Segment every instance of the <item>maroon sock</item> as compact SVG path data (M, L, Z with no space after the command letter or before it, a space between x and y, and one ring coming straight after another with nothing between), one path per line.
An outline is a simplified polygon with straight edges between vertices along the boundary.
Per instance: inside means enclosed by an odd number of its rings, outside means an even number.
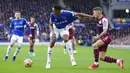
M99 60L99 49L94 49L94 54L95 62L98 62Z
M34 52L34 50L33 46L30 46L30 52Z
M76 44L72 43L73 50L75 50L75 45Z
M104 60L104 62L112 63L116 63L117 61L117 59L106 56Z

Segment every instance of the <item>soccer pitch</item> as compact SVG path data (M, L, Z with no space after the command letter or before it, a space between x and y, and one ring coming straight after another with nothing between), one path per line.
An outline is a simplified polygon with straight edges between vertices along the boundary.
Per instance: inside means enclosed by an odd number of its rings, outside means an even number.
M15 47L13 48L9 57L7 61L3 61L3 59L5 55L7 48L7 46L0 46L0 73L129 73L130 71L130 50L124 49L115 49L109 48L106 55L112 56L117 58L121 58L124 59L125 63L124 64L124 69L122 70L119 68L117 64L111 64L105 63L100 61L100 67L94 70L89 70L88 68L93 62L93 51L91 47L86 47L76 46L76 48L78 52L78 54L75 54L75 58L77 63L77 66L73 67L71 66L70 59L68 54L64 54L63 51L63 47L55 47L53 52L52 59L52 64L50 69L46 69L45 67L46 63L47 50L47 46L35 46L36 57L29 57L28 53L29 47L30 46L22 46L22 47L19 54L18 55L15 62L12 62L12 57L15 50ZM24 62L25 59L29 58L33 60L33 64L32 67L28 68L24 67L23 61Z

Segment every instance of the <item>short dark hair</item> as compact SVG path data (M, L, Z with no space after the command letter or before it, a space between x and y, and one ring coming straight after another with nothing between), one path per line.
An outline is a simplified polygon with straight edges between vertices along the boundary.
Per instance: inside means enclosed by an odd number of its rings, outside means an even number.
M60 5L56 5L52 7L57 10L62 10L62 7Z
M15 13L20 13L20 11L15 11Z
M99 10L102 11L102 8L100 7L95 7L94 6L93 11L95 10Z
M30 18L35 18L35 16L31 16Z

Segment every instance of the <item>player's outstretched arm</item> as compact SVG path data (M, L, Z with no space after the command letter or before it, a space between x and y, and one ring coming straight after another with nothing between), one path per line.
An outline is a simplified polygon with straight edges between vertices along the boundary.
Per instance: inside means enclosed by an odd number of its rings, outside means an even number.
M81 18L86 19L93 19L94 17L94 16L83 13L76 13L76 15L77 17L83 19Z
M30 26L26 20L25 19L25 23L28 29L29 37L32 37L32 33L30 27Z
M10 26L8 32L8 40L10 40L10 36L14 27L13 22L14 21L11 21Z

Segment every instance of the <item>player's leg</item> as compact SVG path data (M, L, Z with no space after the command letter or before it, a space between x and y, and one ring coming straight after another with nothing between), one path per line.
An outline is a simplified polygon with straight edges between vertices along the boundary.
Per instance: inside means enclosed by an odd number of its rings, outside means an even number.
M21 36L17 36L18 38L17 43L17 47L12 59L12 61L15 61L17 55L20 51L20 49L22 45L23 41L23 37Z
M72 45L74 54L77 54L78 53L76 49L75 48L74 38L70 39L72 40Z
M72 65L73 66L77 65L76 64L73 53L73 50L72 43L69 39L69 32L67 30L63 30L60 32L60 36L64 39L66 47L66 49L67 49L70 56L71 61Z
M59 34L58 31L55 31L55 34L50 33L50 44L48 48L47 55L47 59L46 68L50 68L51 66L51 58L53 50L53 48L55 44L56 38L58 38Z
M96 41L93 45L92 45L94 49L93 48L94 58L94 64L93 64L88 68L90 69L94 69L98 67L99 65L99 47L103 46L104 45L105 45L103 41L101 40Z
M66 45L64 45L64 54L66 54Z
M32 46L32 56L36 56L35 55L34 47L35 39L33 39L32 44L31 48Z
M72 42L73 52L75 55L77 52L75 48L74 39L74 29L69 29L69 40L73 41Z
M31 37L30 39L28 39L30 47L29 52L29 56L32 56L32 52L34 51L33 48L33 41Z
M105 56L106 51L107 47L102 48L104 47L102 47L99 53L100 60L108 63L117 63L120 67L122 70L123 66L123 60L118 59L110 57L111 56Z
M7 60L12 48L15 43L17 39L15 35L12 35L12 37L10 43L10 44L7 49L6 56L5 55L4 60Z

